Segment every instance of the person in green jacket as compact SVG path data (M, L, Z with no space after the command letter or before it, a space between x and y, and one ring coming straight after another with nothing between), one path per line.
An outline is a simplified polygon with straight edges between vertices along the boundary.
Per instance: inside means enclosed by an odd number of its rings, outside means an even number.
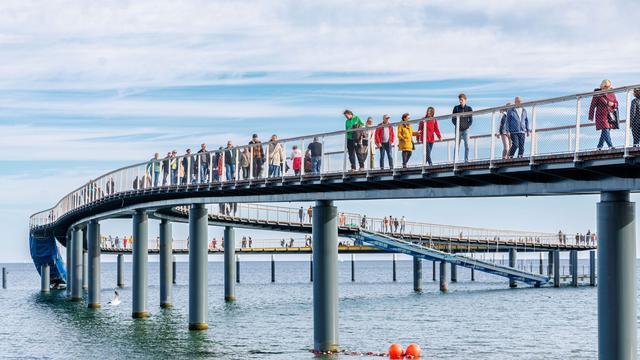
M160 178L162 160L161 162L159 153L155 153L153 158L147 163L146 171L148 179L152 180L154 188L158 186L158 182Z
M356 149L355 132L349 132L346 134L347 150L352 172L356 170ZM343 113L346 119L345 125L345 129L347 130L359 127L364 127L364 123L358 116L354 116L351 110L345 110Z

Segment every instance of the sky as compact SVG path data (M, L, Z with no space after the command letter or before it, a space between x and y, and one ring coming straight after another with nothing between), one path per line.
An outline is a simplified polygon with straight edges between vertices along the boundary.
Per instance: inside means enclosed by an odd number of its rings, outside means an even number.
M427 106L434 106L438 114L450 113L459 92L466 92L474 109L501 105L518 95L530 100L590 91L606 77L616 86L640 83L639 34L637 21L640 5L637 1L395 1L214 1L106 0L98 2L5 0L0 3L0 167L0 224L3 230L0 262L28 261L28 215L50 207L66 193L109 170L148 159L156 152L197 147L203 141L213 148L232 140L235 144L246 143L254 131L266 138L275 132L280 138L342 129L344 108L378 119L386 112L396 119L404 112L421 115ZM406 215L410 220L450 224L556 232L559 228L571 233L595 228L595 196L535 197L531 198L358 201L337 203L341 210L384 216L390 209L398 216ZM130 224L112 220L103 225L103 233L130 234ZM260 233L260 237L274 237L269 233ZM176 230L176 237L187 236Z

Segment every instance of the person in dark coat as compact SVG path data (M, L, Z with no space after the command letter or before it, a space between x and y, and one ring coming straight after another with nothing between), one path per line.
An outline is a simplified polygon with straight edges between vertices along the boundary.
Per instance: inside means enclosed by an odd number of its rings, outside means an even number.
M595 121L596 129L601 131L600 138L597 147L599 151L606 142L609 148L614 148L611 139L610 132L611 128L617 128L609 122L609 113L617 110L618 106L618 102L614 93L607 93L594 96L592 99L589 112L589 121ZM595 91L603 91L611 89L612 85L611 80L603 80L599 89L595 89Z
M631 126L633 137L633 146L640 146L640 88L636 88L633 93L635 98L631 101L630 112Z

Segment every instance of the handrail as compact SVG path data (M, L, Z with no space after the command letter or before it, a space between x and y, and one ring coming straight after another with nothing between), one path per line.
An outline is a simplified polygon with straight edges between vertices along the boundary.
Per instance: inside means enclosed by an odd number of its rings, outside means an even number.
M151 180L145 170L150 161L146 161L114 170L89 181L66 195L51 208L30 215L30 227L39 226L51 222L70 211L116 193L129 190L126 182L133 180L139 182L132 190L143 191L156 187L146 183ZM631 130L628 122L630 94L631 90L640 87L640 84L601 91L596 91L527 102L523 102L518 108L534 107L566 101L575 100L579 103L582 98L604 94L626 92L627 96L626 116L620 113L620 124L625 124L626 132ZM335 136L341 137L348 133L364 130L370 131L382 127L378 126L359 129L342 130L277 140L276 143L284 144L297 141L303 141L315 137L323 139ZM514 108L515 105L488 108L467 113L448 114L433 117L438 120L450 119L454 117L475 116L487 114L495 114L502 110ZM252 144L233 147L228 149L207 151L204 155L210 158L208 166L211 170L213 156L224 155L226 151L235 151L236 156L240 156L240 151L246 149L253 149L259 146L268 146L274 142L268 141L258 145ZM593 123L582 123L578 112L578 120L575 125L566 125L535 129L538 134L552 131L569 130L569 151L571 151L571 129L576 128L576 136L580 127L592 127ZM191 174L193 168L199 166L202 154L195 153L190 155L188 171L191 175L184 185L189 186L195 184L191 177L200 175ZM124 190L109 189L109 184L113 176L121 176L117 183L119 188ZM469 136L472 140L492 138L496 133ZM186 158L183 154L170 160L176 162L178 169ZM345 151L326 151L323 145L323 161L325 156L345 153ZM410 125L422 122L424 118L407 121ZM573 150L576 154L576 160L580 151L585 151L576 146ZM454 144L454 152L459 153L459 144ZM442 139L446 142L455 141L455 137ZM330 170L325 171L321 170L320 174L335 173ZM625 147L629 147L629 137L627 133ZM397 126L401 122L395 122L385 126ZM287 158L286 154L279 164L281 166ZM48 213L52 213L47 223L47 218ZM300 177L306 175L302 169ZM166 159L157 160L163 164ZM492 152L490 160L495 160ZM282 177L290 177L283 172ZM238 181L238 177L234 175L234 181ZM253 163L253 151L250 151L252 158ZM453 162L455 167L457 157ZM240 172L236 168L236 175ZM540 139L536 136L536 142ZM45 221L41 219L44 215ZM155 181L159 182L156 176Z

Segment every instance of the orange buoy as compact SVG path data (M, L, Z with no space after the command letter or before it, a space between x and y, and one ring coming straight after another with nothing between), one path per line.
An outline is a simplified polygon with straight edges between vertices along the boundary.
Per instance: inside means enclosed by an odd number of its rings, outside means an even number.
M408 359L417 359L421 357L421 349L419 345L412 343L411 343L407 346L405 354Z
M390 359L402 359L404 354L404 352L402 346L398 344L394 343L389 346L388 353Z

